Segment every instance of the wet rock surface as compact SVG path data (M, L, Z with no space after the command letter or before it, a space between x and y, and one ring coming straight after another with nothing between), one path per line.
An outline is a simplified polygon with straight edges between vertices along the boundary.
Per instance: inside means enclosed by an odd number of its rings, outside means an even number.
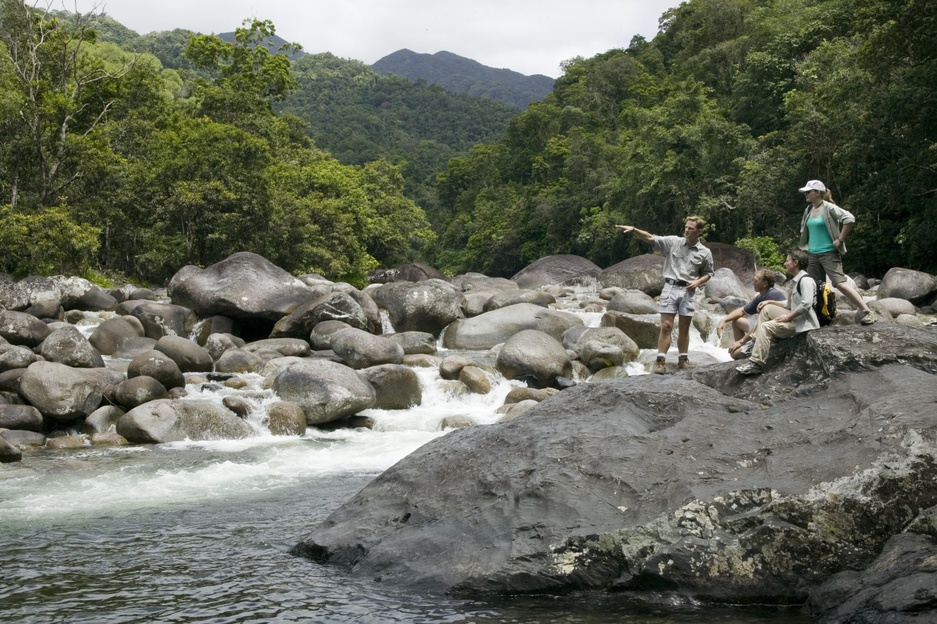
M475 274L369 286L363 290L310 275L295 279L252 254L236 254L216 267L180 269L166 291L125 287L111 291L116 307L86 341L82 328L110 303L81 279L32 277L15 284L0 279L0 366L0 461L16 463L43 446L63 454L95 445L243 438L267 426L273 435L304 436L307 427L374 426L362 409L404 409L422 402L423 367L436 368L440 388L454 396L484 395L509 376L529 383L505 398L491 427L462 415L439 420L442 427L467 427L427 445L388 471L312 531L295 551L323 562L348 564L355 575L424 590L471 594L613 590L637 599L672 592L694 600L803 604L825 622L914 622L933 611L933 542L937 533L935 447L937 344L932 304L934 276L896 271L866 296L881 318L871 327L859 327L844 300L834 326L777 343L761 376L746 379L706 349L713 346L714 317L744 302L738 277L750 264L744 253L692 319L702 347L692 347L690 370L678 371L671 356L664 376L628 377L651 364L660 326L652 296L660 277L659 256L641 256L605 271L601 291L590 273L528 291L514 281ZM527 273L552 282L574 258L553 257ZM716 260L729 265L732 249Z
M801 604L837 573L864 569L879 557L891 537L913 530L915 518L937 503L937 336L934 331L885 326L828 328L779 343L762 378L741 378L727 362L670 375L617 380L567 389L509 422L455 432L431 442L384 473L304 538L293 551L318 561L349 566L352 574L430 591L477 593L561 592L584 589L628 591L671 590L709 601Z

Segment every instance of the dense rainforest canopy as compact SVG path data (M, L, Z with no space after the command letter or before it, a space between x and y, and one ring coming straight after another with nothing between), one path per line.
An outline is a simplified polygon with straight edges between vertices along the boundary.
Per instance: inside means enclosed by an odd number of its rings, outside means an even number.
M628 47L568 61L550 96L519 113L498 104L378 75L360 63L314 54L295 61L264 44L274 33L273 23L248 19L232 41L181 31L138 36L100 15L40 14L19 0L0 0L0 269L12 273L116 273L160 283L185 264L208 265L238 250L256 251L289 270L360 282L367 269L421 259L452 273L472 270L508 276L545 254L577 253L604 267L647 249L615 232L613 223L631 223L658 233L679 233L684 216L700 213L711 222L707 240L749 245L769 264L771 250L794 243L804 203L796 190L809 178L822 178L859 223L850 237L846 268L877 276L893 265L937 271L937 127L937 4L923 0L692 0L666 13L654 40L634 39Z
M306 132L320 148L326 150L344 164L359 165L378 159L386 159L399 166L406 182L405 192L425 209L431 210L435 176L445 169L449 159L468 152L475 144L497 140L504 132L509 121L518 111L493 100L454 94L438 86L411 83L408 79L397 75L381 76L361 62L342 59L327 53L303 56L292 65L298 86L280 102L274 105L275 110L307 120Z
M699 213L712 223L707 240L742 244L764 252L796 242L805 201L796 191L809 179L820 178L832 189L835 201L855 214L859 223L850 237L846 268L876 276L894 265L934 271L937 261L937 111L937 3L920 0L692 0L663 14L660 33L651 42L636 37L627 48L568 62L551 95L513 119L504 137L452 160L439 179L438 195L448 219L436 244L436 263L448 271L476 270L508 276L545 254L575 253L606 266L648 249L613 230L614 223L630 223L657 233L681 233L684 217Z
M15 275L37 273L118 274L162 283L185 264L210 265L237 251L254 251L295 273L318 272L333 278L362 282L367 271L383 263L392 265L410 260L435 239L423 210L403 194L404 180L399 166L379 157L359 165L345 165L317 146L305 133L306 124L294 116L275 114L272 104L283 100L299 83L285 50L271 50L261 43L275 33L272 23L248 19L230 43L211 35L187 35L178 69L168 69L153 54L133 52L103 38L99 32L122 33L99 15L43 14L16 0L0 0L0 269ZM178 48L178 36L158 40L167 43Z

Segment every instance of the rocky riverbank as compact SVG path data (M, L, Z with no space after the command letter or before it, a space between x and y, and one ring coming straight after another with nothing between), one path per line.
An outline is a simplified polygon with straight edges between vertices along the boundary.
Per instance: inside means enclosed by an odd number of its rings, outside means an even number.
M761 381L739 378L729 362L664 377L656 376L582 385L558 394L515 421L455 432L424 446L378 478L303 540L294 551L320 562L347 565L355 574L430 591L469 593L562 592L589 589L633 592L638 599L645 591L672 591L699 599L732 603L808 604L831 622L916 621L917 614L937 609L937 570L933 558L937 534L937 332L883 324L874 328L840 327L811 333L779 344Z
M419 450L380 477L304 539L295 552L388 582L434 591L514 593L590 589L642 592L665 590L723 602L803 603L833 622L848 612L895 617L933 609L934 568L926 562L935 537L935 331L932 326L937 277L896 268L875 285L855 276L882 320L870 328L856 326L845 304L834 326L779 343L764 375L755 380L738 377L732 365L694 355L694 368L673 375L628 377L627 366L642 366L642 349L654 348L659 325L653 296L660 292L660 258L644 255L603 271L581 258L560 255L539 261L510 280L467 274L448 281L424 266L403 267L376 277L385 281L416 275L420 281L387 281L360 290L313 276L293 277L254 254L236 254L216 266L182 268L163 292L127 287L106 292L76 278L35 278L0 282L0 460L19 461L31 449L245 437L256 433L243 417L259 407L249 394L208 402L192 388L255 388L265 394L264 421L274 434L302 435L308 426L368 426L357 414L373 406L394 410L422 402L414 368L430 365L464 392L486 392L493 374L528 382L507 398L502 423L453 432ZM717 268L694 324L701 337L711 336L715 318L746 300L753 263L741 250L719 248ZM602 316L600 327L586 327L570 306Z

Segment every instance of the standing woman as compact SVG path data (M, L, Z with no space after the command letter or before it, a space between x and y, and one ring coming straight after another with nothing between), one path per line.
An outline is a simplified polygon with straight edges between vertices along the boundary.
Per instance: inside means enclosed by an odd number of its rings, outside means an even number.
M833 286L843 293L858 310L855 316L856 322L868 326L876 321L875 315L858 292L849 284L843 270L842 255L846 253L845 239L851 231L855 222L854 215L833 203L831 194L822 181L810 180L800 191L809 203L802 218L800 248L808 252L808 273L822 289L828 275Z

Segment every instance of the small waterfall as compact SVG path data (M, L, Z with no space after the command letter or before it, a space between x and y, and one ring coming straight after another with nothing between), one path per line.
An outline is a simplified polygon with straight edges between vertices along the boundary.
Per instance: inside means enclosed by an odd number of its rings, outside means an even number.
M521 382L509 381L496 372L488 371L492 390L486 394L471 393L462 382L441 379L437 368L415 368L422 390L422 403L405 410L387 410L371 409L363 411L361 415L370 417L374 423L374 430L382 432L397 432L409 430L429 432L440 432L458 426L493 424L502 418L497 411L504 403L505 398L512 388L524 386Z
M198 343L198 337L202 335L206 327L210 327L212 320L211 318L207 318L199 321L194 325L192 330L187 338L192 341Z
M239 374L238 378L247 382L245 386L238 388L233 388L218 382L192 383L186 383L186 399L206 400L223 406L226 398L231 398L244 403L249 409L242 419L251 427L257 436L270 436L269 423L269 408L280 399L271 390L263 388L264 378L258 374Z
M382 334L390 334L397 333L393 326L388 313L385 309L381 308L379 311L379 315L381 323L382 330Z
M70 320L85 338L89 338L94 332L97 327L104 321L115 316L116 312L106 311L80 311L81 318L77 320L73 317ZM68 314L78 314L80 312L72 311Z

